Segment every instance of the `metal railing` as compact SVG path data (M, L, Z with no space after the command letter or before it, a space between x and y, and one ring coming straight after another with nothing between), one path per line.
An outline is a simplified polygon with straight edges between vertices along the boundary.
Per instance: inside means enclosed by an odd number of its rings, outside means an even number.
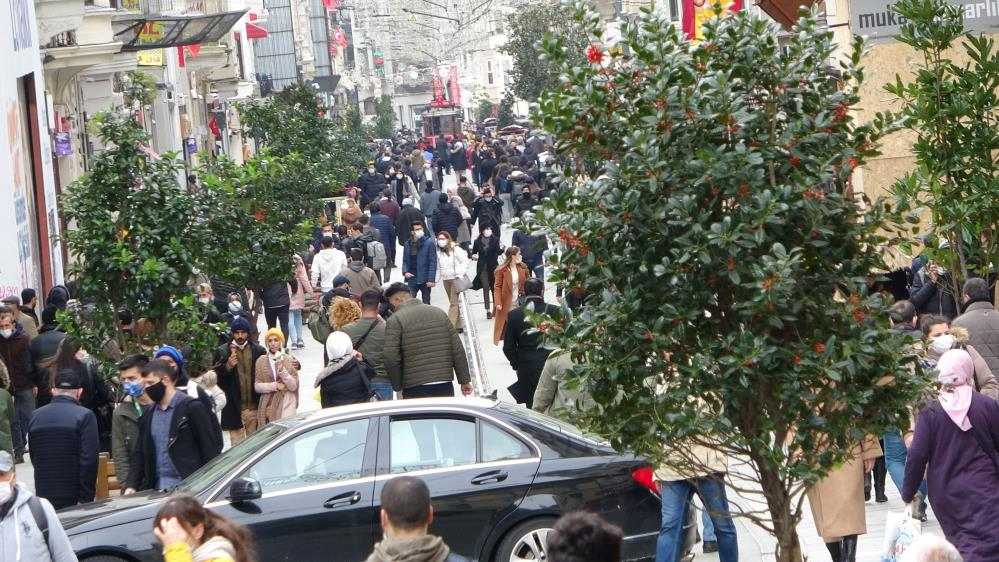
M492 391L488 382L488 378L484 367L475 324L471 319L467 298L464 292L458 294L460 313L463 329L464 341L472 382L474 396L488 396Z

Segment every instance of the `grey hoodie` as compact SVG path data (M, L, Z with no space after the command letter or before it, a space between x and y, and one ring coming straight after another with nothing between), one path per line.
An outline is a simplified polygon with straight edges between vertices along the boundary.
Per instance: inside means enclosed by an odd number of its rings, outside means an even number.
M17 483L14 505L0 521L0 560L7 562L77 562L77 558L66 534L52 505L46 499L40 499L49 526L49 543L48 547L27 503L33 494L23 483Z
M449 548L440 537L432 535L425 535L418 537L410 537L395 539L386 538L375 545L373 551L366 562L444 562L448 560L464 560L459 557L449 557Z

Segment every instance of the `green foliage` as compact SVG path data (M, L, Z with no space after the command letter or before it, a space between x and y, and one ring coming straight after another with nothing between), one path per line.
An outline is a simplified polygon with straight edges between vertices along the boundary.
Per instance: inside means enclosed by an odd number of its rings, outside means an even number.
M386 95L382 95L377 104L373 131L376 138L383 139L392 139L396 121L396 116L391 96Z
M123 95L126 106L131 107L136 100L143 106L152 104L155 100L157 93L156 82L156 78L150 74L140 71L132 71L125 72L125 77L123 85Z
M223 158L201 172L202 189L198 193L200 217L208 233L209 242L206 246L206 267L211 273L236 286L260 290L270 283L290 280L293 272L292 254L306 249L311 223L309 216L311 202L306 194L290 192L287 187L300 185L293 177L306 165L296 153L279 158L265 152L239 166Z
M857 103L862 40L857 38L836 79L825 62L836 59L830 31L818 25L813 11L781 46L775 24L744 12L707 23L703 41L691 45L676 28L648 11L623 29L624 55L610 56L601 41L600 18L581 1L575 5L576 19L594 44L589 63L581 67L563 39L546 40L545 53L561 68L562 86L541 95L538 117L545 129L557 135L559 150L587 164L589 174L603 164L609 174L558 196L530 218L536 228L561 241L566 250L554 262L554 280L592 296L592 303L575 316L540 324L553 345L568 350L578 364L569 377L593 396L598 406L582 413L585 426L609 439L616 447L659 458L685 452L693 442L749 460L769 505L769 527L779 538L778 560L801 560L795 526L801 517L800 492L846 458L864 436L907 425L907 410L923 387L923 378L908 368L903 335L890 330L885 299L868 291L870 277L885 266L877 250L898 241L902 217L889 203L857 198L845 188L854 168L877 153L876 143L893 124L890 115L879 115L874 123L856 124L850 110Z
M294 85L262 100L254 100L238 106L244 124L250 136L256 139L258 149L267 149L271 155L281 157L297 153L301 166L289 180L288 191L312 203L317 198L337 195L356 175L356 171L366 163L366 156L361 156L356 146L356 139L341 122L327 117L328 109L309 86Z
M929 230L936 238L949 240L952 251L932 252L934 258L956 274L948 276L950 283L947 291L959 306L962 293L960 281L974 275L988 278L989 268L999 257L999 239L994 234L999 228L999 200L996 196L999 174L994 152L999 148L999 92L994 85L999 82L999 55L993 39L965 32L960 8L942 0L901 0L891 8L907 20L902 26L898 40L914 48L918 54L914 79L906 84L899 75L885 89L901 99L908 127L917 134L912 149L917 159L916 169L898 180L892 188L902 206L928 209L931 220ZM969 62L955 62L953 48L959 49Z
M94 119L102 142L112 147L95 155L91 170L64 192L60 202L67 222L74 226L63 233L69 250L76 260L69 273L77 280L76 298L88 305L65 313L60 321L69 333L77 335L104 368L111 367L116 359L109 353L108 342L126 354L140 352L152 344L192 345L195 361L200 360L214 341L213 328L201 322L188 285L194 274L206 241L204 229L194 220L195 210L193 198L177 184L178 163L170 153L154 159L141 147L148 142L148 137L136 120L120 115L105 112ZM129 334L118 328L115 312L127 308L148 330L143 340L138 331Z
M512 92L508 90L504 95L499 106L497 117L497 127L502 128L514 124L515 118L514 110L513 110L515 101Z
M539 98L542 92L554 90L559 86L560 64L544 55L540 46L548 35L562 39L565 49L561 56L573 64L585 64L586 34L577 22L565 16L565 11L558 0L543 0L536 3L528 4L513 12L507 19L507 30L508 42L499 49L513 58L513 65L510 71L513 93L519 98L533 102Z
M496 107L496 105L487 99L484 98L479 101L476 110L476 120L480 123L493 116L493 112Z

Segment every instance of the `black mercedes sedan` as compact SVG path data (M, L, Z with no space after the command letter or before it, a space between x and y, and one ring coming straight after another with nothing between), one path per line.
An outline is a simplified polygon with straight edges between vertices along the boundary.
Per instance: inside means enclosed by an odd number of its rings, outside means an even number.
M576 510L590 510L620 527L625 533L625 560L653 559L662 503L650 484L650 469L637 457L617 453L604 443L585 436L573 426L512 404L478 399L427 399L368 403L304 413L264 427L184 480L176 491L193 495L219 514L252 529L260 561L364 561L381 535L379 516L381 487L400 473L420 477L428 484L433 497L434 517L430 532L442 536L452 551L474 560L505 562L545 559L546 534L560 514ZM152 520L167 494L148 492L96 502L58 512L81 562L161 561L160 548L151 532Z

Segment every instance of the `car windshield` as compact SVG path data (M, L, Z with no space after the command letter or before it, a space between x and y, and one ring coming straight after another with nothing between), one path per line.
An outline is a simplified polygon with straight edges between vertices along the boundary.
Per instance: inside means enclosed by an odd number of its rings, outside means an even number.
M273 423L259 430L204 465L179 484L176 490L180 492L198 495L205 491L227 475L235 473L235 468L245 460L288 429L288 426L278 423Z

